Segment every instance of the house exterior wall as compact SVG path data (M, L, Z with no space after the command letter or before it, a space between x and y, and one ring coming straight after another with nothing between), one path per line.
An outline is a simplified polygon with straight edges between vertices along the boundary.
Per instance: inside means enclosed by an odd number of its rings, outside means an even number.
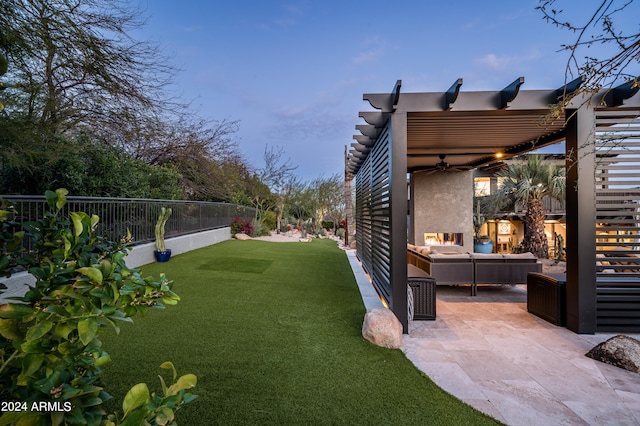
M463 233L463 246L442 246L441 249L446 251L473 252L473 173L469 171L458 172L417 173L413 174L412 204L413 208L411 214L413 241L416 245L424 245L424 233L431 232Z

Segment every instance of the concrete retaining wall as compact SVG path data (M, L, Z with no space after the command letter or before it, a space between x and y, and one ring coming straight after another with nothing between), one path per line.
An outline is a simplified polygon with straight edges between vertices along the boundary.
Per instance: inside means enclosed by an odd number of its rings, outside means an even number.
M176 255L208 246L227 240L231 238L230 227L226 227L209 231L186 235L165 240L166 247L172 251L172 256ZM155 262L154 252L155 248L155 243L151 243L133 247L126 259L127 265L134 268L151 263Z
M166 247L172 250L172 256L176 255L208 246L227 240L231 239L230 228L228 227L166 239ZM0 279L0 282L6 285L8 289L4 292L0 298L0 303L3 303L4 298L15 296L22 296L28 290L27 286L35 284L35 278L26 272L14 274L9 278ZM135 268L155 262L154 252L155 248L155 243L150 243L133 247L126 258L126 262L129 267Z

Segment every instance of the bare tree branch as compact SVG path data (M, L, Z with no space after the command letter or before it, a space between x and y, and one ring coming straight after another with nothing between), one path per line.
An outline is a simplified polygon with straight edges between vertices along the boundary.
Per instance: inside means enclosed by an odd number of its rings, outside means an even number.
M586 17L583 23L576 24L569 21L564 10L557 8L562 0L540 0L541 5L537 7L547 22L576 34L574 41L568 44L562 44L561 49L570 52L565 72L565 82L579 76L584 76L584 82L579 91L564 96L557 107L562 110L577 96L586 94L589 102L592 95L604 88L610 88L622 81L633 81L634 85L639 85L638 77L639 69L633 67L640 62L640 34L636 20L631 20L632 26L624 27L625 17L632 16L640 16L639 4L633 0L601 0L593 12ZM573 7L584 7L577 4ZM583 53L588 49L590 54Z

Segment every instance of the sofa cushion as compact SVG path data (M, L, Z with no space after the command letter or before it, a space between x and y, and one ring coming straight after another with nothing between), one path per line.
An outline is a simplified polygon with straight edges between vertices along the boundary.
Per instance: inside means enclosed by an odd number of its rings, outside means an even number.
M503 254L497 253L474 253L471 255L475 260L488 261L498 261L503 262L505 258Z
M504 257L506 261L519 262L517 261L526 262L536 262L537 258L534 254L527 252L528 253L512 254L505 254Z
M428 256L435 261L438 260L460 260L471 261L472 259L470 255L466 253L456 253L454 254L434 253L433 252Z

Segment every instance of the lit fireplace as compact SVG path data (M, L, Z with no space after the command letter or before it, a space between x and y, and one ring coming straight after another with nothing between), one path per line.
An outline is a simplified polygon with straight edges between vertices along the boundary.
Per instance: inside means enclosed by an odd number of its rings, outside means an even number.
M424 233L424 246L444 246L448 245L455 246L463 246L463 233Z

